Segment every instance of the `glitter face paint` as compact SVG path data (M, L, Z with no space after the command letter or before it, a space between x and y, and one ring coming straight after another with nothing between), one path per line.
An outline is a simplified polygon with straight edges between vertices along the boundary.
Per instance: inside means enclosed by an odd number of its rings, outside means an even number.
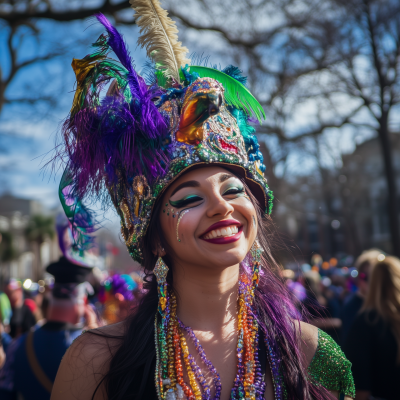
M189 196L185 196L183 199L174 201L173 200L169 200L169 204L170 203L172 207L177 208L183 208L193 203L203 200L203 198L197 195L187 195Z
M179 237L179 225L184 215L188 213L191 210L187 209L182 212L181 213L179 216L176 229L176 233L178 242L182 242L181 241Z

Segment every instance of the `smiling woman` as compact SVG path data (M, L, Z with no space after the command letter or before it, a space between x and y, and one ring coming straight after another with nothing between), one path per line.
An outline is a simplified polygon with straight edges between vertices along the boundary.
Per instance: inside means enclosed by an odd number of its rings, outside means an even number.
M101 36L95 46L102 51L73 62L77 76L77 90L71 115L64 125L64 136L68 150L68 165L60 186L60 197L76 233L76 246L82 246L87 238L88 214L80 200L89 191L102 197L105 188L121 218L121 233L132 257L142 265L146 274L146 293L140 305L125 322L84 333L69 349L59 369L52 395L52 400L89 399L229 400L340 399L355 397L349 363L331 337L300 320L282 280L271 250L273 237L270 215L273 197L263 173L265 169L254 130L248 123L250 113L262 117L262 108L242 83L244 79L233 66L221 71L189 64L183 56L185 51L176 40L175 26L156 0L138 0L133 3L143 35L138 42L145 44L158 66L150 86L135 71L121 37L103 16L97 16L107 29L108 37ZM104 100L99 98L101 85L112 77L115 81ZM104 56L111 46L123 65ZM163 35L167 35L170 46L155 52ZM169 59L164 64L159 54Z
M188 172L168 189L163 197L162 203L168 204L167 209L174 213L178 216L177 224L169 218L169 212L165 213L165 208L160 214L162 231L165 236L169 253L176 255L182 252L182 245L191 249L190 254L198 259L200 253L204 258L210 251L221 252L220 247L211 245L219 245L232 244L231 248L239 248L245 250L249 248L243 241L250 240L254 241L256 233L256 228L252 226L252 219L256 214L254 207L246 195L244 184L234 175L219 167L206 167ZM231 262L236 263L240 257L244 258L247 251ZM195 256L193 250L199 250ZM222 204L226 204L227 209L223 208ZM247 240L249 232L253 232ZM212 260L203 260L207 263ZM222 206L223 210L219 210Z

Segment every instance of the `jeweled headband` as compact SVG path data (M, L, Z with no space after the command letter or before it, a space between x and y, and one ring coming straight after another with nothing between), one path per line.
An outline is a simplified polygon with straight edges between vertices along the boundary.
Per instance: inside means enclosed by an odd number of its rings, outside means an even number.
M177 30L175 24L161 7L158 0L132 0L136 21L141 33L138 44L145 47L152 62L145 79L136 72L122 37L103 15L99 14L96 18L106 27L107 35L101 35L93 45L96 51L82 59L73 59L72 66L76 75L77 87L71 112L62 129L66 146L67 166L60 184L60 199L73 228L77 247L84 247L93 226L91 214L81 203L85 197L94 195L103 199L107 192L121 218L121 232L133 260L142 262L141 243L148 227L154 205L168 186L185 171L196 166L218 164L232 170L245 179L262 207L271 212L273 196L264 177L265 168L254 129L247 121L253 116L260 121L265 115L261 106L245 86L246 80L238 68L230 66L221 71L217 69L191 65L186 56L187 51L177 39ZM108 57L108 50L113 50L119 61Z

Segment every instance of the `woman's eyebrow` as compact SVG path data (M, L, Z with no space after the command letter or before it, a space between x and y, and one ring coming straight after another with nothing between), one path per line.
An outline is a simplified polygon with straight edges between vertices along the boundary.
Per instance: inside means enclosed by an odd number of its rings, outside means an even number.
M188 187L199 187L200 185L198 181L193 180L191 181L184 182L176 187L172 193L170 197L171 197L178 191L183 188Z
M227 174L222 174L221 176L220 174L219 182L221 183L229 179L234 177L233 175Z

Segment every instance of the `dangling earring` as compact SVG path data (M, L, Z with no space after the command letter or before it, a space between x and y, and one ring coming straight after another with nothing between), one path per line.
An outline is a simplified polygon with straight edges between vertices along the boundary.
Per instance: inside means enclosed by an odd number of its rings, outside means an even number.
M250 252L252 258L253 270L253 275L252 279L253 283L253 287L254 289L258 286L259 282L259 278L260 266L261 256L263 251L257 239L256 239L251 247Z
M166 306L167 300L166 295L167 297L167 285L166 280L167 274L169 269L160 256L156 263L155 267L153 271L156 277L158 286L159 304L159 311L162 316Z

